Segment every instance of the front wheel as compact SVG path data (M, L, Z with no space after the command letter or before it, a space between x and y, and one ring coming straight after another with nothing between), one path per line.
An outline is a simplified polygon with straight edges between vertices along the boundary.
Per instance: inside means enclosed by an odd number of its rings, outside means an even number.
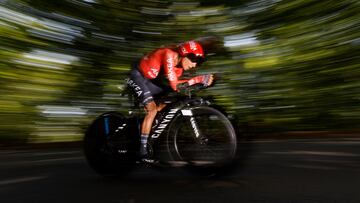
M200 169L200 171L204 171L206 169L215 170L224 168L233 162L236 156L237 150L237 139L235 131L231 123L227 117L219 111L211 107L203 106L198 107L193 107L190 109L179 111L170 126L168 133L167 145L172 161L185 163L193 169Z

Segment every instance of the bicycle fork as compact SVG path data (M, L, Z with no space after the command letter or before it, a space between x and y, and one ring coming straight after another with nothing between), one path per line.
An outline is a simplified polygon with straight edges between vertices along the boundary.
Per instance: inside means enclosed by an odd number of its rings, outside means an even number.
M208 140L208 139L201 131L193 114L191 109L185 109L187 110L182 110L182 114L185 116L189 116L190 118L190 123L192 128L195 135L196 141L200 144L202 145L207 144Z
M195 134L196 138L199 138L200 136L200 132L199 128L195 119L195 117L191 116L190 118L190 122Z

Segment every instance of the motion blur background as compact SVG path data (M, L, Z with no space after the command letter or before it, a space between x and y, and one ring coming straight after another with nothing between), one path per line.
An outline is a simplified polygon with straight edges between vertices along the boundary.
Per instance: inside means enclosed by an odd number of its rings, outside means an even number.
M209 49L208 60L197 73L219 73L221 77L216 86L204 91L203 95L212 95L217 103L238 116L237 122L248 132L259 133L298 131L358 131L360 127L360 48L360 2L356 0L237 0L170 1L156 0L135 1L129 0L72 0L42 1L30 0L0 0L0 144L77 141L82 139L84 130L95 116L106 111L115 110L126 112L129 102L120 93L131 62L148 52L163 45L177 43L191 39L206 39L210 36L219 40L216 49Z

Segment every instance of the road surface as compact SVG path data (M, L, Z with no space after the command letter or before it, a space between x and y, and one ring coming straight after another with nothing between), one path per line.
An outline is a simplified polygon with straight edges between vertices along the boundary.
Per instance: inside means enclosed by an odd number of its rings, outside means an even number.
M171 202L243 202L266 203L360 203L360 136L358 138L289 139L285 140L256 140L251 143L251 152L244 161L244 165L225 177L216 179L197 178L179 169L159 169L139 167L126 177L121 179L101 178L89 167L84 159L81 149L77 148L39 149L27 149L23 150L7 149L0 150L0 203L33 202L39 203L76 202L102 203Z

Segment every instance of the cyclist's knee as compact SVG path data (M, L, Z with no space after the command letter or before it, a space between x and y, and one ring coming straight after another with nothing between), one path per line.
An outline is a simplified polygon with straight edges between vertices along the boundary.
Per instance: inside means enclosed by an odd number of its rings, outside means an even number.
M149 103L145 106L145 110L147 114L147 116L151 117L155 117L157 113L157 106L155 102L151 102Z

